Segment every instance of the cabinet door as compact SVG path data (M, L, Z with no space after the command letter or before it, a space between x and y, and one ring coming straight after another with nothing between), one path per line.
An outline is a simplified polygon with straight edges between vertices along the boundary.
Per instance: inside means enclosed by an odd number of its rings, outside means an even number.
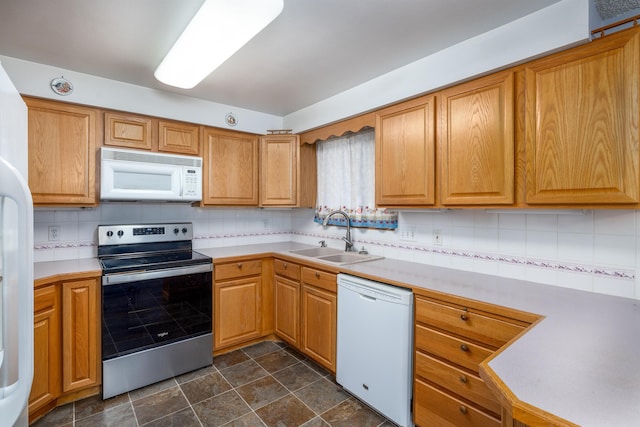
M152 119L148 117L129 114L108 112L104 114L105 126L104 145L127 148L149 150L153 150L153 137L152 133L153 126Z
M297 206L298 158L299 137L295 135L271 135L260 138L261 177L260 182L260 206Z
M275 330L276 334L295 347L300 348L299 337L299 333L300 315L299 311L300 301L300 282L292 280L276 275L275 278Z
M57 285L51 285L34 291L34 374L29 399L29 413L32 414L49 403L55 401L60 394L61 385L60 358L60 312L59 291Z
M222 348L254 339L261 335L260 303L261 277L257 276L221 282L216 282L214 286L214 349L218 350Z
M337 328L336 324L337 314L337 298L336 294L319 288L303 284L302 291L302 329L301 348L303 352L328 369L333 373L336 369L336 352Z
M441 92L439 107L439 135L441 203L445 205L473 205L512 204L514 200L514 81L513 72L509 71L474 80Z
M25 98L28 109L28 175L29 185L35 205L76 205L93 206L97 204L96 193L96 141L98 112L94 109L50 101Z
M199 129L198 125L162 120L158 120L158 150L162 152L169 152L187 155L199 155Z
M226 132L210 128L205 128L202 140L204 145L203 156L203 205L249 205L256 206L258 202L258 137L254 135L231 132Z
M62 317L63 345L63 379L62 383L63 393L99 384L99 360L98 339L100 320L99 314L98 279L92 278L83 280L71 281L62 283L62 303L64 308Z
M435 135L434 96L427 96L382 110L376 114L376 204L382 206L433 205L435 200Z
M639 202L638 127L640 89L640 33L627 31L530 63L525 67L526 89L526 204L568 204L591 203L616 204Z

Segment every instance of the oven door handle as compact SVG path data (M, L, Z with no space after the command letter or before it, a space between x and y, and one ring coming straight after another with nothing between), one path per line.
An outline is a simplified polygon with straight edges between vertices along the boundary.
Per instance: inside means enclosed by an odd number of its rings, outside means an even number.
M110 275L104 275L102 278L102 285L104 286L148 280L194 274L212 272L213 268L212 264L200 264L200 265L163 269L145 271L128 273L118 273Z

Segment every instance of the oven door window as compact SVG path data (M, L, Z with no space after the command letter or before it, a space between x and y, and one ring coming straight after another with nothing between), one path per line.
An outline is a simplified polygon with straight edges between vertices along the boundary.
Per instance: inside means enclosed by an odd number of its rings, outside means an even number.
M109 359L205 334L212 332L212 273L209 272L102 286L103 300L103 360Z

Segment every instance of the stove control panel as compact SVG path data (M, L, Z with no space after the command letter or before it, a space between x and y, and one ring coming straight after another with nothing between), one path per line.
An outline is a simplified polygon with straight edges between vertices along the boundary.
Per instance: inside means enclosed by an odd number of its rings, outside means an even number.
M102 225L98 226L98 246L143 243L166 242L193 240L193 227L192 223L168 223L166 224L132 224Z

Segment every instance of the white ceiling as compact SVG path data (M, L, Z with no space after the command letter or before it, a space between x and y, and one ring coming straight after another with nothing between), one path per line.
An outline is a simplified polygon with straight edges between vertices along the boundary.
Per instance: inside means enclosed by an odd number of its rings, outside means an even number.
M283 13L268 27L194 89L182 90L163 85L154 79L153 71L204 0L0 0L0 55L12 57L148 87L180 93L185 95L280 116L293 112L466 39L485 32L555 3L561 0L286 0Z

